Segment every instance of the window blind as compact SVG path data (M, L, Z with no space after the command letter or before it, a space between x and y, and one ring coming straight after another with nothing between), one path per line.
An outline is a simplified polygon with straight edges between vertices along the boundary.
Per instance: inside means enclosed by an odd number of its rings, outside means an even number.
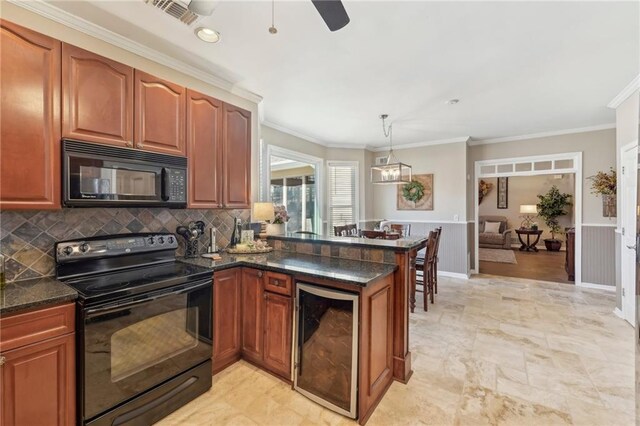
M339 226L349 224L357 223L357 194L357 163L346 163L328 162L328 233L332 235L334 226Z

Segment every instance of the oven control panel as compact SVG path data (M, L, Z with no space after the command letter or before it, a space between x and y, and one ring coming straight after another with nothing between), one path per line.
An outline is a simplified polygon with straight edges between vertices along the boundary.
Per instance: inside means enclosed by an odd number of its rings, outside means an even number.
M120 256L129 254L146 253L163 250L175 250L178 246L178 242L176 236L170 233L146 233L144 234L122 234L109 236L93 237L80 240L73 240L55 243L55 248L56 260L58 263L89 258L107 257Z

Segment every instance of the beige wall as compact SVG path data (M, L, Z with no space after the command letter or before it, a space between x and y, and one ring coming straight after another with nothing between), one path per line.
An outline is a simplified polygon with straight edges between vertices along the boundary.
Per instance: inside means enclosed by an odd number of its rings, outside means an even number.
M405 221L466 221L466 145L463 141L459 143L436 145L407 149L396 149L395 153L399 160L412 166L412 174L427 174L432 173L434 177L434 209L430 211L401 211L397 210L396 194L399 186L393 185L373 185L374 218ZM375 156L385 156L386 152L377 152Z
M573 174L563 174L557 178L553 175L523 176L510 177L508 181L508 209L497 209L497 178L484 178L486 182L494 183L493 189L484 198L478 209L480 215L495 215L506 216L511 229L518 228L523 220L519 210L521 204L538 204L537 194L545 194L554 184L563 193L574 195L575 189L575 180ZM573 207L567 207L568 215L559 217L559 223L562 228L573 225ZM544 231L542 238L551 238L548 228L541 218L534 218L540 229ZM512 240L517 241L516 233L512 233ZM556 238L564 239L562 235L556 235Z
M258 188L257 181L260 132L260 128L258 124L258 107L256 103L240 97L222 89L175 70L142 57L116 46L105 42L4 1L2 1L2 18L44 34L93 52L106 57L179 84L248 110L252 113L252 198L257 200Z
M476 145L469 148L469 160L473 165L476 161L492 159L507 158L574 152L583 152L583 180L582 185L583 203L582 220L584 224L614 224L611 219L602 216L602 200L591 193L591 182L585 178L593 175L598 171L608 171L610 167L616 167L616 131L613 129L571 134L499 143ZM469 211L470 217L473 217L473 201L475 187L471 186L468 196L471 207Z
M264 125L261 125L261 137L265 145L271 145L324 159L326 156L326 147L287 133L280 131Z

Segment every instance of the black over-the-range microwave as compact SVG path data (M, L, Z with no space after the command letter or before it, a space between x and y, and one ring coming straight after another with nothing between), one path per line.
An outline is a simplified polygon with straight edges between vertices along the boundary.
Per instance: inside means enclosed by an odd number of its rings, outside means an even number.
M187 159L183 157L146 152L125 148L114 147L68 139L62 139L63 163L63 204L69 207L140 207L145 206L179 208L184 208L187 204Z

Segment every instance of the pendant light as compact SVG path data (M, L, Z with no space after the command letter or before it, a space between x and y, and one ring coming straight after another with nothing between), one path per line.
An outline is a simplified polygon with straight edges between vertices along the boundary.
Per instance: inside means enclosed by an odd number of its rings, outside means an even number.
M412 178L412 170L411 166L400 162L395 155L393 151L392 140L392 123L387 128L385 125L385 121L388 117L387 113L380 116L382 122L383 132L385 137L389 137L389 151L385 161L381 164L374 164L371 168L371 182L375 184L406 184L411 182Z

